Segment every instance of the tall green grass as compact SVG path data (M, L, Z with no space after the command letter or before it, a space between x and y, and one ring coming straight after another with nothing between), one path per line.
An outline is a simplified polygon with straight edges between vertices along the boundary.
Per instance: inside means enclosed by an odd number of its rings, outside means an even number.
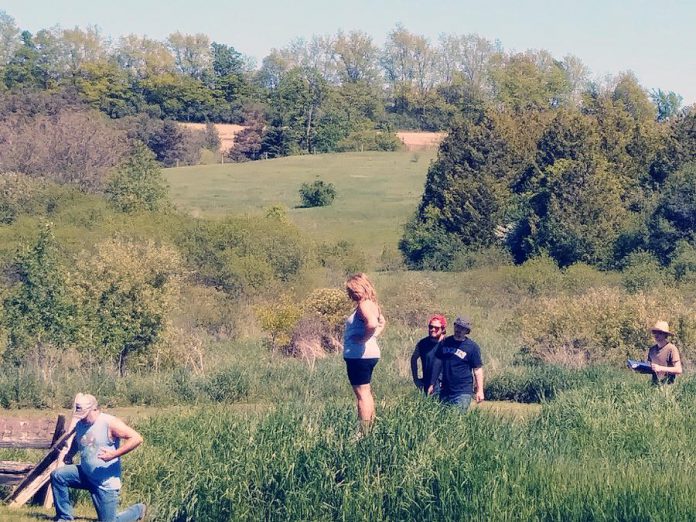
M156 520L498 520L688 520L696 517L696 486L690 478L696 456L692 442L696 433L694 393L689 386L658 390L640 383L602 383L591 388L561 393L554 402L544 405L540 416L526 420L500 418L477 410L465 417L415 395L382 407L371 435L357 440L354 413L348 407L280 404L270 412L241 415L223 407L199 409L191 412L154 418L138 426L148 442L136 462L127 465L130 498L143 498L153 505Z

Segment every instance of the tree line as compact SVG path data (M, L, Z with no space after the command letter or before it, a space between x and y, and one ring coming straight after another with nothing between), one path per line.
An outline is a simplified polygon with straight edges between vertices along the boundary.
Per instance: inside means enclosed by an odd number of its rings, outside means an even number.
M590 70L572 54L558 60L546 51L513 52L475 34L441 35L436 43L397 24L380 48L365 32L353 31L295 39L283 48L273 50L257 64L232 46L214 41L204 34L172 33L163 41L132 34L113 40L105 37L96 27L65 29L54 27L33 33L19 28L8 14L0 12L0 88L7 93L68 90L84 104L113 118L145 117L163 120L240 123L248 127L240 137L232 159L241 160L301 153L394 148L398 144L390 133L395 129L447 130L458 115L490 105L503 110L577 108L582 102L583 93L592 85ZM681 107L681 97L673 92L652 91L652 101L658 108L657 119L667 119Z
M607 269L639 265L656 273L661 266L669 266L677 279L696 272L696 110L692 109L663 113L631 74L624 74L609 88L590 87L582 93L578 106L545 108L529 104L512 107L485 106L460 117L441 146L437 161L431 166L417 213L408 224L400 246L411 268L456 269L466 264L470 251L505 252L519 263L540 255L548 255L563 268L580 262Z

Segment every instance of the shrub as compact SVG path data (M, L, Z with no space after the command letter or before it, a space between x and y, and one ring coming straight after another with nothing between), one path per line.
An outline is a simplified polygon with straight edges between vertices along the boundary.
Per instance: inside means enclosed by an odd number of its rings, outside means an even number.
M257 317L264 332L269 335L270 345L272 350L276 350L289 344L292 334L302 315L302 307L295 302L287 295L283 295L270 303L257 306L255 310Z
M510 292L527 294L533 296L556 292L560 287L562 283L562 274L554 260L547 255L543 254L530 260L519 266L513 267L503 267L505 284Z
M167 185L155 160L154 154L141 143L137 143L129 156L109 178L105 192L107 197L116 208L123 212L148 211L157 211L168 207L167 196Z
M674 298L666 299L663 293L641 294L627 294L619 289L602 288L592 289L581 295L538 298L523 303L519 306L514 323L521 338L523 359L539 362L578 367L597 362L623 364L627 357L642 358L651 343L649 328L659 318L669 319L677 334L675 341L685 358L689 358L696 335L696 317L688 304Z
M690 243L683 241L677 245L670 267L676 280L680 282L696 282L696 247Z
M31 207L37 190L37 184L35 180L23 174L9 172L0 175L0 224L9 224L15 221L19 214Z
M149 241L140 243L121 239L110 239L99 243L93 252L84 252L78 260L78 283L81 289L81 307L85 314L87 328L91 342L100 351L97 355L117 363L121 376L125 373L129 356L152 348L170 326L171 314L177 302L182 270L180 255L174 248Z
M0 127L0 172L21 172L34 177L46 178L61 184L66 183L77 185L82 190L93 192L101 190L103 183L111 169L120 162L127 150L127 146L124 134L115 128L109 119L95 111L88 112L65 109L51 115L39 114L28 117L11 116L6 119Z
M581 293L591 288L598 287L605 285L612 285L612 279L611 275L603 272L585 263L576 263L571 265L563 270L562 285L565 290L574 293Z
M177 244L185 255L191 268L200 282L219 289L234 297L248 296L262 292L271 292L299 275L311 253L310 246L296 227L273 218L245 217L229 218L219 221L194 219L175 230Z
M403 145L397 136L392 133L373 130L354 131L344 138L338 141L336 148L337 152L356 151L396 151L401 149Z
M363 251L357 248L352 242L345 240L341 240L333 244L327 243L320 244L317 249L317 255L319 263L322 266L340 273L346 275L364 271L367 266L367 260Z
M326 183L321 180L316 180L312 183L303 183L299 191L301 199L301 206L306 208L328 206L332 204L336 196L336 191L334 185L331 183Z
M228 339L234 337L237 331L237 318L239 311L239 304L222 291L213 287L189 284L182 286L180 297L181 306L178 308L174 323L187 331L192 332L198 330L202 330L207 334L219 339Z
M306 360L313 369L316 358L322 358L328 353L334 353L342 350L342 342L341 338L344 318L350 313L351 304L346 295L342 290L330 288L320 288L313 291L304 301L302 306L303 314L294 327L289 342L282 350L284 354Z
M656 289L663 287L667 280L667 275L657 260L650 253L643 251L638 251L629 255L627 259L626 265L622 272L622 283L628 292L632 293L636 293L643 290Z
M511 266L513 262L511 255L507 250L497 246L489 247L471 248L463 249L455 253L450 265L450 270L455 271L464 271L481 268Z

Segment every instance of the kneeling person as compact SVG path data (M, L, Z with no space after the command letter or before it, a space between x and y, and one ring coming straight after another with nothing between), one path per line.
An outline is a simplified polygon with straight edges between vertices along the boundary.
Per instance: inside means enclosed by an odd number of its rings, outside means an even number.
M143 440L141 435L118 418L101 412L94 396L80 393L76 396L73 416L78 420L72 445L68 453L69 457L80 451L80 464L60 467L51 474L51 483L56 511L56 520L73 520L72 507L69 496L69 488L84 489L89 491L100 522L133 522L144 518L146 508L144 504L136 504L117 514L121 482L121 472L120 457L138 447Z
M484 388L483 363L479 346L467 336L471 331L471 322L459 316L454 323L454 335L444 339L437 348L434 355L430 386L428 392L433 394L437 377L441 374L441 383L440 400L446 404L456 406L463 412L467 411L474 395L474 383L476 388L475 397L476 403L484 401Z

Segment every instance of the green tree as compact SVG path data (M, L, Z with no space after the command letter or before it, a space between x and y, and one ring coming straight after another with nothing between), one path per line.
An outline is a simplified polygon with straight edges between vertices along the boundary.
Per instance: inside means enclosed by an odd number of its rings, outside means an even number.
M21 86L25 88L42 87L42 70L39 62L40 58L40 54L34 42L31 33L24 31L21 33L22 45L15 52L4 70L4 81L8 88L12 89Z
M85 311L86 325L92 340L91 347L97 357L115 363L122 377L126 372L130 356L152 349L162 339L170 325L170 316L175 307L181 281L182 268L179 253L171 247L150 242L138 243L121 239L110 239L99 243L93 251L83 253L77 263L77 282L80 288L81 308Z
M4 10L0 10L0 66L4 66L8 64L21 44L20 39L20 31L15 22L14 18L7 14Z
M494 93L496 99L510 109L517 111L532 109L546 109L558 107L567 104L573 88L561 62L555 61L547 51L535 52L530 52L507 55L499 54L491 59L490 75Z
M274 114L273 127L281 128L289 142L300 150L310 153L315 153L316 128L321 118L322 105L326 98L328 90L326 82L316 70L295 68L284 75L278 87L272 95L271 102Z
M666 92L659 89L650 91L650 98L656 107L657 113L657 121L662 122L668 120L676 115L679 111L682 105L683 100L682 96L672 91Z
M123 212L150 211L162 210L168 206L167 193L167 185L153 154L143 143L137 142L133 151L112 175L108 181L105 193L114 206Z
M134 88L132 80L128 75L115 61L96 61L86 63L81 67L75 82L77 88L85 101L95 108L107 114L113 118L118 118L137 113L144 100Z
M669 263L674 254L677 245L682 241L696 246L696 163L689 163L668 178L659 196L658 202L648 224L649 234L649 249L665 264Z
M78 301L72 286L71 277L62 259L53 232L53 226L47 223L40 232L36 241L18 254L14 264L13 270L17 283L11 288L2 302L4 327L8 335L8 344L4 358L16 364L20 364L24 357L33 350L38 350L37 356L41 357L43 347L48 344L61 348L76 344L79 338L80 316Z

